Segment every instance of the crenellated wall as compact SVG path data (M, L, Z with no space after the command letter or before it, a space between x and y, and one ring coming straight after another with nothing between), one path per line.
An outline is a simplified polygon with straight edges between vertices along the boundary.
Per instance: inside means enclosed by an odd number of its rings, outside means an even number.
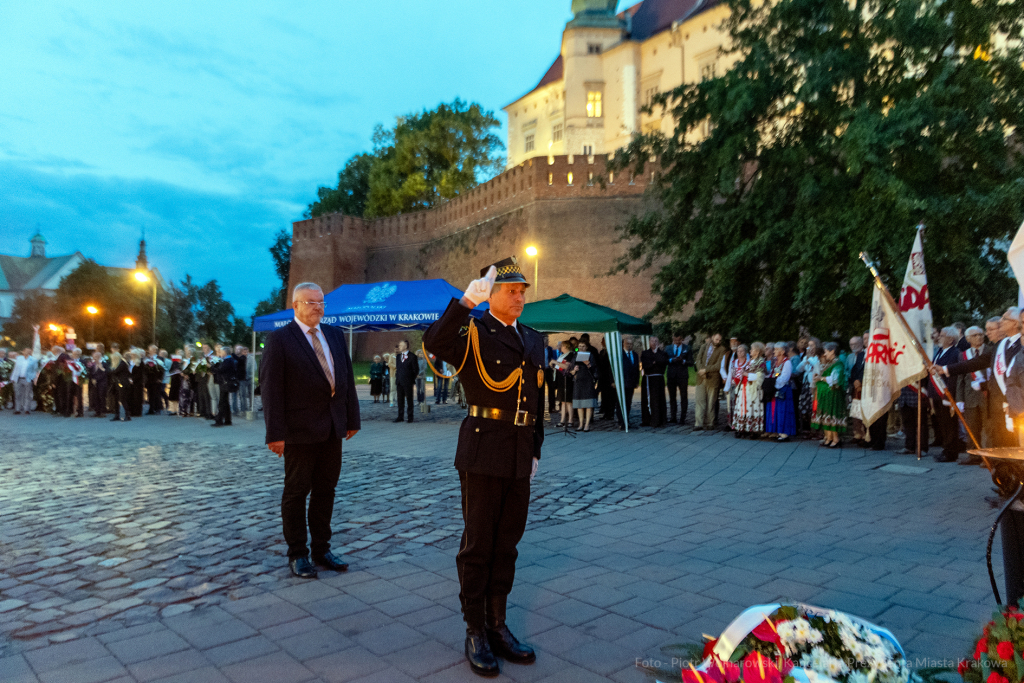
M650 275L608 274L626 248L618 239L617 227L644 209L650 176L627 177L606 175L605 157L557 156L535 158L515 167L434 209L372 220L333 214L294 223L290 289L300 282L315 281L328 291L346 283L443 278L460 288L479 275L480 268L514 253L532 286L527 301L566 293L639 316L651 309ZM539 249L538 279L535 283L535 263L524 251L529 244ZM377 352L388 350L392 344L389 337L380 336ZM371 351L360 342L360 358Z

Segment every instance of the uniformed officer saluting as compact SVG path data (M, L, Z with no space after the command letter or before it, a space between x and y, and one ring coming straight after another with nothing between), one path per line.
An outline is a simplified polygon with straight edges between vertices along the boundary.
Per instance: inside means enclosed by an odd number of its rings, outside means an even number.
M460 598L467 629L466 656L474 672L489 677L500 673L495 655L519 664L535 661L533 648L518 642L505 625L506 601L513 585L518 543L524 533L530 497L530 484L538 466L543 438L544 342L539 332L516 323L524 308L527 284L514 256L481 271L482 278L471 283L460 301L452 300L444 314L423 334L424 347L457 369L470 410L461 426L455 461L461 484L464 531L456 562L461 587ZM469 316L471 309L489 299L491 308L478 322Z

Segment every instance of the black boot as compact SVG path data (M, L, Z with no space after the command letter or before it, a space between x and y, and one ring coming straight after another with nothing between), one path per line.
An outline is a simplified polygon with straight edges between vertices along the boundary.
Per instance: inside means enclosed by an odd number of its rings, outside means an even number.
M484 603L468 604L464 602L463 607L464 616L467 626L465 645L465 654L473 672L479 675L490 677L497 676L500 672L497 661L490 647L484 627Z
M505 625L507 596L488 596L487 601L486 626L487 636L494 653L510 662L521 664L533 663L536 658L534 650L527 645L520 643Z

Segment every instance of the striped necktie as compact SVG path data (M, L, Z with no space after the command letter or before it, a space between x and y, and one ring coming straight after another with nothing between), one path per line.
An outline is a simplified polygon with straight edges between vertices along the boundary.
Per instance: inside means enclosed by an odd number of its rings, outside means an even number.
M332 397L335 392L335 382L334 377L330 370L324 350L317 334L316 328L310 328L309 332L317 358L330 384Z

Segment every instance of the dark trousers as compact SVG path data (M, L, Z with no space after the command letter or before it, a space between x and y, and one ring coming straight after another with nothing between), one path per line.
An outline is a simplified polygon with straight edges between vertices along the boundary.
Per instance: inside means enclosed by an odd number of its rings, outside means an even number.
M108 383L105 377L97 380L90 383L90 406L93 410L96 416L103 416L105 412L107 403Z
M959 436L959 418L950 414L950 407L942 405L941 399L935 399L934 414L938 426L937 439L942 445L942 459L949 460L955 460L963 448Z
M331 522L336 487L341 469L342 442L333 429L327 441L314 444L285 444L284 453L285 480L281 506L284 537L288 546L288 559L307 556L307 517L311 551L315 558L329 551L332 533ZM307 514L307 496L309 500Z
M71 415L67 410L68 398L68 382L63 376L57 375L54 381L53 395L54 397L54 411L59 414L64 415Z
M80 417L84 416L84 404L83 399L84 389L83 384L85 380L83 376L78 383L69 382L69 388L70 394L69 399L69 415L73 406L75 415Z
M979 446L981 445L984 425L984 407L980 406L966 406L964 412L965 421L974 437L978 442ZM966 444L971 450L975 448L970 436L965 433Z
M407 421L413 422L413 398L415 391L415 385L410 385L396 384L396 388L398 412L398 420L407 419L404 417L406 408L408 412Z
M870 449L876 451L881 451L885 449L887 433L888 414L880 416L869 428L868 431L870 438Z
M467 624L482 627L485 597L494 596L508 596L513 586L516 560L518 556L517 545L525 531L530 495L530 482L528 477L518 479L494 477L460 471L464 531L456 562L460 585L460 599Z
M162 384L155 382L149 382L146 387L150 414L157 413L163 410L162 393Z
M688 368L684 367L681 371L672 369L669 370L667 384L669 399L669 422L677 422L677 406L681 409L678 414L678 423L685 423L688 411ZM677 391L680 395L679 403L677 403Z
M435 404L438 404L442 402L446 402L448 398L449 387L450 379L437 376L435 377L434 390Z
M663 427L666 422L666 406L664 377L660 376L645 376L643 379L641 399L641 426Z
M230 401L230 394L227 384L221 386L217 412L215 419L217 424L232 425L232 415Z
M552 369L545 370L546 387L548 403L548 409L550 413L555 413L556 409L556 386L557 372Z
M120 417L120 410L119 405L123 407L125 419L132 417L131 401L133 390L133 386L125 384L117 386L115 390L116 394L113 411L116 417Z
M600 397L600 412L603 419L612 419L615 413L617 401L616 394L610 383L601 383L599 385Z
M916 452L917 446L917 427L918 407L901 407L900 409L905 437L905 449ZM929 411L926 406L921 406L921 453L928 453L928 419L927 415ZM880 423L886 420L880 419Z

